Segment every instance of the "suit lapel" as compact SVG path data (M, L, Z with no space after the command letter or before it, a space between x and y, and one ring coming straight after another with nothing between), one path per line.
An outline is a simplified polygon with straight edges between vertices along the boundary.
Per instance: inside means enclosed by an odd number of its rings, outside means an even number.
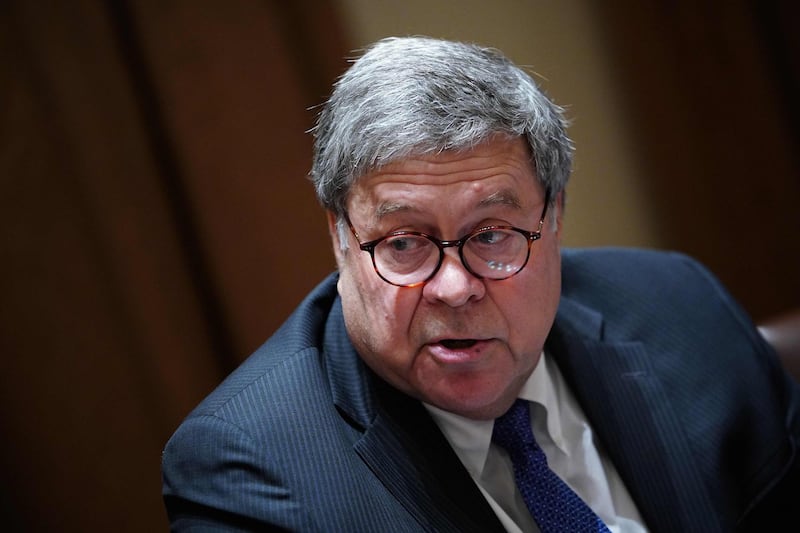
M608 343L602 340L603 323L600 315L568 299L562 299L554 328L548 340L548 347L590 421L599 440L623 479L645 521L653 531L718 531L720 527L702 479L693 465L678 459L692 456L678 416L673 410L643 346L637 342Z
M692 456L678 416L671 407L643 346L636 342L604 342L602 315L563 297L555 323L547 342L548 351L552 354L591 423L600 443L618 470L645 521L653 531L719 531L720 527L702 480L693 465L676 459ZM360 360L346 336L340 302L337 297L328 318L324 342L325 358L335 404L346 417L365 430L354 449L394 496L427 531L503 531L501 524L438 428L420 403L386 386Z
M360 360L346 335L340 302L337 297L329 315L324 342L325 358L334 402L344 415L365 431L354 445L354 449L389 491L408 511L426 531L447 532L504 532L503 527L452 449L421 403L391 388L371 372Z
M375 421L356 445L356 450L388 488L428 531L491 532L504 532L498 519L450 446L421 403L382 384L379 388L380 410Z

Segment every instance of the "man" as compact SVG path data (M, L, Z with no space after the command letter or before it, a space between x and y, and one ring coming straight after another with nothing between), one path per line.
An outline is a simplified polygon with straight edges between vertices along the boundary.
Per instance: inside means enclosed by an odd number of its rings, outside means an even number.
M312 292L285 324L187 418L167 445L163 458L164 496L173 529L329 531L765 531L787 519L799 486L800 392L741 309L707 271L682 255L628 250L560 250L561 217L572 152L561 110L549 101L526 74L494 50L426 38L400 38L377 42L342 77L318 118L312 177L327 215L338 270Z

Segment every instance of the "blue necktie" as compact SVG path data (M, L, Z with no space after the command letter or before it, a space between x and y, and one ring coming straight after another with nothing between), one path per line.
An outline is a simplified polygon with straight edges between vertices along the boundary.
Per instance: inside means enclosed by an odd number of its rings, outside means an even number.
M609 532L608 528L575 492L548 467L546 456L536 442L531 429L528 402L518 398L509 410L495 421L492 440L506 450L512 462L516 483L531 514L542 533Z

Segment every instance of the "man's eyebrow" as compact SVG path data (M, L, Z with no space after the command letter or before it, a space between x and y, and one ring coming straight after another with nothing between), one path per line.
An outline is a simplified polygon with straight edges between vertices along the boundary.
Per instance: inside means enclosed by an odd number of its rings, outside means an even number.
M516 192L511 189L505 189L494 192L479 202L477 208L488 207L498 205L519 209L522 205ZM411 212L420 211L415 206L405 203L387 201L378 205L375 211L375 214L378 220L393 214L403 212Z
M502 189L491 194L487 197L479 202L478 207L486 207L496 205L502 205L518 209L521 208L521 203L518 196L514 190L510 189Z
M521 208L521 203L518 196L514 190L510 189L505 189L496 191L480 201L476 207L481 208L497 205L501 205L517 209ZM389 201L381 203L376 209L375 214L379 220L394 213L419 211L417 208L409 204Z
M375 213L378 220L389 215L400 212L409 212L419 210L408 204L393 202L382 202L376 209Z

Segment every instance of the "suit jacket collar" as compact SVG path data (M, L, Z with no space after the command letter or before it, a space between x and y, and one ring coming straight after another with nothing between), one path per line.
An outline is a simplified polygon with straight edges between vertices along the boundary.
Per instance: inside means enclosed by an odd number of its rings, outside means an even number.
M345 332L340 300L336 298L328 318L324 342L325 358L334 402L346 418L363 430L361 438L354 442L354 449L393 495L419 523L422 530L441 532L504 532L503 527L449 444L421 403L389 386L368 369L357 355Z
M337 295L333 302L325 326L325 334L323 342L324 357L334 403L344 415L363 428L371 425L377 413L377 407L372 374L357 354L347 335L340 299Z
M601 314L563 296L547 346L587 415L602 446L618 470L645 521L652 531L720 531L722 527L699 468L683 459L695 456L683 431L680 416L672 407L644 346L636 341L612 342L605 338L605 324ZM323 348L334 402L348 422L364 430L354 448L390 491L426 529L440 531L502 531L502 526L439 430L421 403L389 387L363 364L346 335L340 300L336 297L328 317Z
M625 483L646 523L654 531L719 531L721 526L715 517L716 513L702 478L692 463L675 459L693 456L682 428L679 414L672 409L643 345L638 342L609 342L604 339L604 323L601 314L567 298L562 298L554 327L548 339L547 348L556 360L589 419L602 447L606 450Z

